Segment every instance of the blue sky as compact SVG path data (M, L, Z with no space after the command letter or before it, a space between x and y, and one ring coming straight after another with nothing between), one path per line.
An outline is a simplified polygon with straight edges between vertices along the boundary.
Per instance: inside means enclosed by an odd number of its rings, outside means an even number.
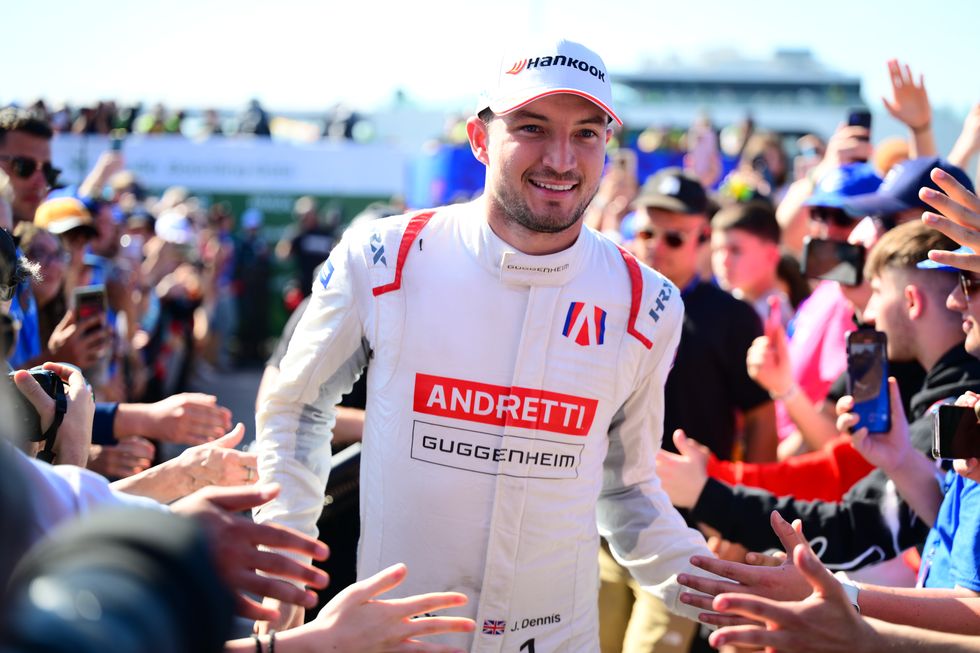
M0 103L42 98L83 102L105 97L201 107L239 108L253 95L275 110L320 110L342 100L366 110L389 100L397 87L405 90L411 100L425 107L467 108L480 87L480 76L498 45L516 37L539 32L560 33L584 42L601 54L612 72L635 71L643 61L693 57L711 49L731 49L751 57L766 57L777 47L808 47L830 67L862 78L866 101L875 104L888 87L885 61L894 56L910 62L915 72L923 72L933 102L962 114L980 98L979 2L963 0L926 3L903 0L824 0L820 2L672 0L543 0L519 2L512 0L418 0L408 3L361 0L341 2L277 1L169 0L165 3L49 0L6 4L2 40L5 66Z

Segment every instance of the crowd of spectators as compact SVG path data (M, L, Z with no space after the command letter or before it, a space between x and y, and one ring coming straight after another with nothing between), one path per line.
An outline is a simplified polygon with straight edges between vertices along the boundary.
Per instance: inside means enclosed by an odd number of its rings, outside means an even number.
M746 122L720 133L703 117L677 138L650 128L639 135L634 148L613 149L597 195L586 210L585 221L668 278L686 306L682 338L666 390L665 439L656 468L673 503L707 538L718 558L694 563L731 581L684 576L685 601L718 612L706 621L723 628L711 635L674 616L636 586L604 548L600 555L602 652L698 650L703 646L761 645L787 650L884 650L887 645L980 651L980 503L978 459L942 460L933 449L934 414L941 403L980 407L980 310L973 306L980 267L980 205L967 172L980 149L980 104L971 111L951 152L937 152L925 84L897 62L889 63L894 94L884 108L908 127L908 138L874 144L871 127L843 123L833 135L805 134L788 157L781 137ZM213 395L189 392L191 378L219 379L233 359L265 361L269 269L275 257L294 262L297 280L287 306L298 308L339 236L339 216L323 217L311 196L296 201L293 225L274 247L261 238L262 214L253 208L236 217L224 204L205 206L184 187L150 196L116 150L104 153L81 184L59 189L49 150L54 133L181 133L184 113L100 103L96 107L51 109L40 103L0 111L0 209L4 352L14 383L41 415L40 428L18 447L0 446L0 524L17 525L11 477L41 489L23 535L4 543L0 587L23 552L61 522L99 502L157 509L162 503L195 520L196 532L164 519L144 533L113 516L99 532L113 544L165 540L168 565L188 565L194 547L217 549L214 583L199 577L213 625L228 621L233 610L252 620L270 617L255 595L313 606L314 593L256 574L262 571L320 588L324 572L254 548L266 544L323 559L324 545L287 529L256 525L234 513L268 501L277 488L257 485L255 455L240 450L243 429ZM401 581L405 568L393 568L338 595L311 624L279 636L284 651L340 641L340 649L397 632L396 642L433 631L472 628L464 619L407 619L464 600L453 592L392 604L383 628L354 628L363 617L378 618L371 598ZM885 333L890 371L890 429L871 435L856 414L847 379L847 334L862 328ZM850 245L861 253L853 279L814 272L806 256L819 241ZM253 101L231 127L212 110L201 118L209 133L270 135L270 116ZM683 164L639 178L637 154L667 146L684 150ZM96 537L81 527L52 538L26 565L40 576L58 567L58 541ZM17 575L1 607L26 615L33 599ZM21 621L0 619L24 650L44 640ZM357 441L361 421L357 411L344 414L343 437ZM56 391L41 390L42 367L57 380ZM350 131L335 121L325 134L350 139ZM259 641L228 642L227 650L251 650ZM19 415L15 400L4 394L4 414ZM211 650L181 641L174 650ZM27 455L56 462L55 471Z
M233 238L234 217L225 205L205 206L185 188L169 188L158 197L149 196L125 166L119 151L106 151L79 186L59 187L57 170L51 165L52 124L28 111L8 107L0 112L0 352L11 381L0 394L0 412L5 416L0 447L0 588L0 650L93 650L234 651L276 646L276 637L230 639L252 623L232 619L267 620L276 616L254 599L268 597L311 607L328 578L322 570L258 547L268 547L321 561L328 555L326 545L289 529L257 524L237 513L262 505L278 493L278 485L258 485L256 454L242 450L244 425L231 426L231 413L211 394L189 391L191 377L208 369L197 385L216 384L226 367L230 335L238 332L238 354L259 362L265 358L264 306L272 248L261 239L262 214L253 209L240 216L241 234ZM427 633L472 628L469 620L439 618L410 621L411 617L466 601L460 593L438 593L395 603L374 598L401 583L407 571L399 564L338 594L312 623L279 636L280 651L380 649ZM297 227L280 245L281 256L305 264L309 256L326 256L335 241L327 228L317 229L317 206L308 196L297 203ZM245 328L236 329L237 315L246 318Z
M239 113L210 108L199 111L168 107L159 102L148 107L142 103L124 104L111 100L100 101L93 104L73 106L68 103L52 105L41 98L21 108L30 115L50 125L54 133L89 135L114 135L120 137L131 134L153 135L168 134L200 138L234 136L272 137L275 132L274 126L277 116L269 112L258 99L251 99ZM327 109L317 122L321 138L332 140L353 140L356 136L355 127L367 118L341 102Z
M878 646L901 629L866 627L851 609L846 640L833 630L839 623L801 625L800 615L827 615L828 602L842 601L879 620L945 632L980 634L976 608L980 554L974 459L949 462L934 451L935 413L941 403L973 405L980 386L980 351L972 315L972 274L954 267L976 258L958 243L975 244L975 232L949 227L953 222L923 213L937 210L959 224L976 230L978 204L968 170L980 148L980 104L971 111L951 152L938 152L931 132L931 111L923 80L895 61L888 63L894 92L884 108L908 127L908 138L877 143L868 125L843 123L827 140L811 133L797 140L795 160L786 154L780 135L743 125L739 161L724 173L718 140L735 141L696 119L686 135L684 164L639 180L634 151L614 152L587 221L673 281L686 305L683 335L666 390L665 434L657 473L676 507L705 534L719 558L694 563L733 582L694 577L680 579L694 591L681 599L696 606L741 614L706 620L728 628L710 638L713 645L770 644L781 650L857 650L858 632L873 632ZM603 652L700 650L708 645L708 630L668 614L661 603L642 592L604 549L601 553L600 634ZM848 333L877 329L887 340L892 426L873 434L855 412L849 379ZM830 265L818 270L820 245L860 253L856 260L832 253ZM755 554L784 546L787 559L775 560ZM771 576L754 568L764 561L776 566ZM941 635L921 635L922 642L941 641ZM739 597L704 597L742 591ZM820 565L838 573L837 582ZM803 602L782 605L772 599Z

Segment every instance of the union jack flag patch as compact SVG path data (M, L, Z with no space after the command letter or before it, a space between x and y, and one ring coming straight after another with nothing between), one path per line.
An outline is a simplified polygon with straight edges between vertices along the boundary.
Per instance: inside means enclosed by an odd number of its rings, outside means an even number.
M482 630L483 634L492 635L500 635L504 634L506 624L506 620L492 620L488 619L483 621L483 628Z

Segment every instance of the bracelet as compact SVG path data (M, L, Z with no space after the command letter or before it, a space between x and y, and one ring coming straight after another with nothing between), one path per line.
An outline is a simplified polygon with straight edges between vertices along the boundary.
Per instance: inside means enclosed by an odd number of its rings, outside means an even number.
M861 612L859 604L859 599L860 589L857 584L850 580L844 572L836 572L834 575L840 584L846 595L849 602L858 614Z
M770 391L769 394L770 398L776 401L782 401L784 402L796 395L799 390L798 386L795 382L791 382L790 386L782 393L777 393Z
M269 646L268 653L275 653L276 629L270 629L269 633ZM256 653L263 653L263 650L259 634L252 633L252 637L255 643Z
M916 127L909 125L909 127L914 134L920 134L930 129L931 127L931 121L930 121L921 126Z

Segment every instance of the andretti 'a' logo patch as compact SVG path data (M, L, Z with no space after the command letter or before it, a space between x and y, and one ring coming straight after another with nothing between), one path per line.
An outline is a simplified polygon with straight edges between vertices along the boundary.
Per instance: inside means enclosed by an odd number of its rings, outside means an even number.
M605 324L607 312L596 306L590 306L582 302L572 302L569 307L562 331L562 335L571 339L580 346L588 346L593 344L600 345L604 344Z
M510 75L516 75L523 71L527 63L528 59L522 59L514 64L506 73Z

